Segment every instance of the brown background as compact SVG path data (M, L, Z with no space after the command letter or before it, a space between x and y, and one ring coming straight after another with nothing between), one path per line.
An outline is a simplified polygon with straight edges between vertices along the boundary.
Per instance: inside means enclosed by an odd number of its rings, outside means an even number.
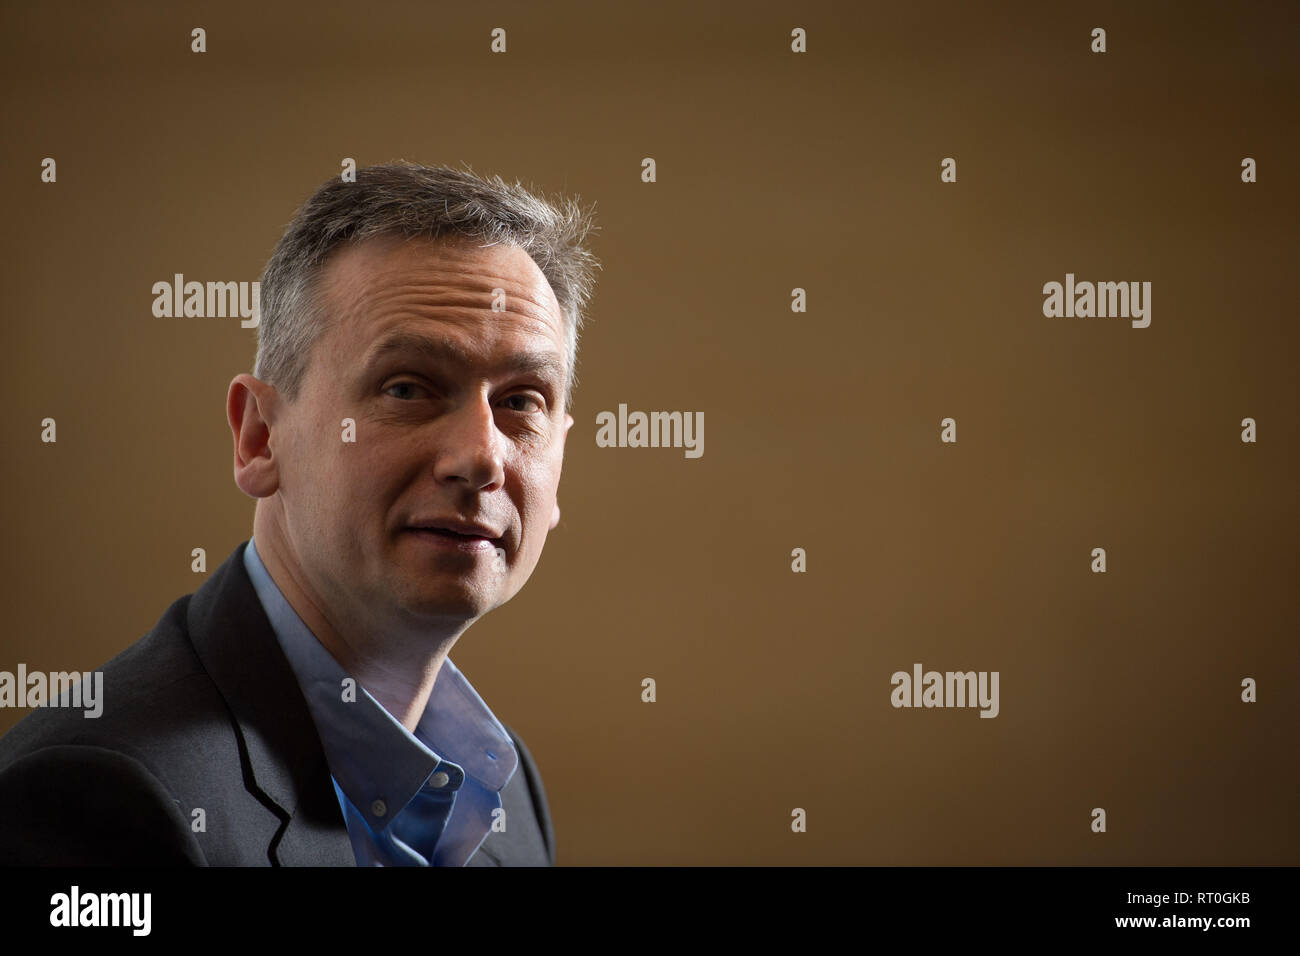
M596 202L602 271L586 334L560 501L564 518L525 590L467 632L452 655L492 708L524 736L544 772L563 864L1275 864L1300 862L1297 786L1297 234L1296 17L1287 4L1015 4L977 12L962 4L498 4L468 12L450 4L63 4L0 7L5 227L0 236L5 297L3 635L0 669L92 670L150 629L173 599L198 587L189 550L206 547L211 570L251 533L253 503L235 488L224 398L230 378L251 368L255 337L234 319L154 319L155 280L254 281L297 205L350 158L460 164ZM1001 711L892 709L889 676L920 661L929 670L1000 670ZM623 401L632 409L704 411L705 453L595 447L595 415ZM1044 318L1041 287L1069 272L1081 280L1152 281L1152 320ZM488 52L494 26L508 29L508 54ZM1089 52L1092 27L1107 28L1109 53ZM1090 573L1091 548L1107 548L1109 573ZM938 441L943 417L958 420L958 444ZM1259 703L1240 702L1242 677L1259 681ZM808 30L808 54L789 51L792 27ZM790 313L793 287L808 289L808 314ZM58 160L58 184L39 182L43 157ZM1240 182L1242 157L1258 160L1259 183ZM790 572L791 548L808 549L808 573ZM44 416L58 420L58 444L38 440ZM207 29L208 53L189 52L192 27ZM958 183L939 183L944 156L957 158ZM791 833L791 808L808 810L808 833ZM658 160L658 183L639 181L644 156ZM1239 441L1245 416L1258 420L1258 444ZM658 703L640 702L644 676L658 680ZM1107 834L1088 827L1096 806L1108 810ZM0 732L25 712L1 710Z

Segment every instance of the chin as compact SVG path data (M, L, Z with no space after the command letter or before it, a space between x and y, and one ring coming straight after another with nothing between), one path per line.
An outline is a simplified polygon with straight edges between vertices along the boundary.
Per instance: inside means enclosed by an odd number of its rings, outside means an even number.
M448 592L444 589L436 592L411 594L399 603L412 615L440 620L451 619L470 620L480 617L499 604L483 594L473 591Z

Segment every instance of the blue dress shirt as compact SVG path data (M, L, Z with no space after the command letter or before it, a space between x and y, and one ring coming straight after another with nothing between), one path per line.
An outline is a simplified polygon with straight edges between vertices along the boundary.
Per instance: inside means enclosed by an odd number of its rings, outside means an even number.
M517 769L518 756L510 736L448 656L444 661L414 735L353 679L350 696L344 682L349 676L302 621L269 575L250 538L243 559L258 597L299 684L320 738L358 866L463 866L491 832L495 811L502 807L500 792Z

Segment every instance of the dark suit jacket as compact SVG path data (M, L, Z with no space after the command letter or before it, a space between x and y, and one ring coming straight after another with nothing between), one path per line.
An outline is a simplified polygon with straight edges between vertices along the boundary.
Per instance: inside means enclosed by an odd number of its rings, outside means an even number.
M103 666L103 712L99 718L85 718L82 708L36 708L0 740L0 865L80 865L355 866L355 859L319 739L303 697L244 567L242 543L195 593L175 600L151 632ZM506 830L489 834L467 866L554 866L554 834L538 769L523 741L507 726L521 763L502 793ZM195 808L205 810L205 832L192 832Z

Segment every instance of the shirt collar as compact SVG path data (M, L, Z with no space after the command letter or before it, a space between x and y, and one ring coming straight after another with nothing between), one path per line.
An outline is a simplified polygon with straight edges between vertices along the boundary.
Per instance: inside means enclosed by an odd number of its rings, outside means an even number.
M332 773L343 792L377 829L382 828L414 797L435 770L443 770L450 777L444 789L455 790L468 774L489 791L501 791L515 771L519 757L506 730L448 656L445 660L413 735L358 683L353 682L351 695L345 693L346 672L300 619L271 577L250 538L243 559L261 603L302 690ZM384 813L374 813L376 800L383 800Z

